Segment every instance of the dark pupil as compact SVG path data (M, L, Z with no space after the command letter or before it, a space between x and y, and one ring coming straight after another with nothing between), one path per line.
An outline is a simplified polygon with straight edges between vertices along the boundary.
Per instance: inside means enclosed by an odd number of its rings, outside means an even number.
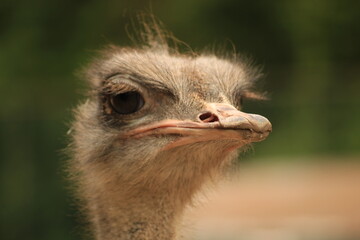
M133 113L137 111L144 105L144 101L142 97L138 92L132 91L133 92L128 92L120 94L117 95L112 97L110 101L113 108L117 113L122 114L129 114Z

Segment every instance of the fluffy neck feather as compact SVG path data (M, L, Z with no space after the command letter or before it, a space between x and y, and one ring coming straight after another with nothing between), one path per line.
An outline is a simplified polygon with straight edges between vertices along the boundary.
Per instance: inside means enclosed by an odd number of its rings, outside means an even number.
M107 240L130 240L169 239L174 239L176 234L176 227L182 212L183 206L176 204L176 201L165 194L160 197L145 191L137 196L126 196L120 191L116 193L97 195L97 198L91 206L90 211L93 216L92 220L95 228L96 235L96 239Z
M184 154L184 149L179 148L175 151L158 154L156 159L150 159L148 166L130 168L121 172L115 167L110 166L114 163L109 162L89 161L79 169L82 174L81 187L83 197L87 203L89 217L95 231L95 237L99 240L167 240L176 239L177 228L180 222L185 207L190 204L194 195L209 178L214 176L235 154L227 154L225 161L223 152L219 151L212 155L198 153Z

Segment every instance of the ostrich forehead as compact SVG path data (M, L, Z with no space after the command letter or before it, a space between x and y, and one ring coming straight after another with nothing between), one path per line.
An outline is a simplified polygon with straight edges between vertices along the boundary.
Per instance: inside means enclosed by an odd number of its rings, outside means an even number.
M244 62L221 59L213 55L197 55L199 56L176 54L170 54L167 52L149 50L117 49L116 51L108 52L103 60L97 63L97 67L94 74L98 77L93 78L93 85L99 86L110 77L117 74L126 74L140 76L141 80L160 87L164 87L177 94L188 91L205 92L210 92L214 90L223 92L227 95L231 95L231 93L240 89L245 89L252 85L253 79L256 78L256 71L252 69Z

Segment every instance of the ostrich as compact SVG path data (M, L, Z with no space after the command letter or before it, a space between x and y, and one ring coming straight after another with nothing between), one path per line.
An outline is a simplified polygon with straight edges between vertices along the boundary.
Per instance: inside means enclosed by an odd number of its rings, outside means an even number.
M95 240L176 240L184 209L193 202L194 197L207 182L218 178L238 155L239 149L243 149L251 143L264 140L272 130L270 122L264 117L254 114L248 114L241 111L242 98L256 98L260 96L252 91L254 82L258 75L258 71L236 57L227 59L211 54L182 53L168 44L168 36L155 27L156 31L142 35L146 37L142 46L131 48L109 46L88 68L85 75L90 85L89 98L74 110L75 117L71 133L72 140L71 149L73 155L70 165L72 176L76 179L78 196L82 200Z

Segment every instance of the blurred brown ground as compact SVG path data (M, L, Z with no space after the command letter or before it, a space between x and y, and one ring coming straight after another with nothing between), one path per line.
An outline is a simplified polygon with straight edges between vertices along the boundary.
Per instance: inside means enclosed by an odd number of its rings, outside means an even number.
M264 239L268 240L327 239L360 239L360 161L350 161L346 158L346 161L296 161L297 163L288 164L283 162L275 164L270 160L271 164L262 163L256 164L243 164L233 180L224 182L208 193L197 207L190 210L187 216L186 228L191 231L185 235L192 236L185 239L228 240L238 239L257 240Z

